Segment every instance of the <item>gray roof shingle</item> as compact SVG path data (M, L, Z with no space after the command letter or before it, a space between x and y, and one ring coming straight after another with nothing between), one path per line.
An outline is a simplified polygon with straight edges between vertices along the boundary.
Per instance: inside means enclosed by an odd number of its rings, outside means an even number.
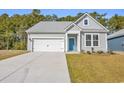
M55 21L42 21L38 23L30 28L25 32L30 33L65 33L64 30L67 26L71 24L73 22L67 21L59 21L61 22Z
M108 39L115 38L116 37L123 36L124 34L124 29L122 29L118 31L113 33L113 34L108 35Z

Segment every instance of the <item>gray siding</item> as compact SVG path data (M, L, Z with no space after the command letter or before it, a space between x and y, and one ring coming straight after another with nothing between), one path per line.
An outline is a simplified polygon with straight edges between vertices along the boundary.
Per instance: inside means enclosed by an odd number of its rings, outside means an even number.
M107 52L107 33L98 33L99 35L99 46L94 46L93 49L94 47L94 51L102 51ZM86 51L91 51L92 50L91 47L92 49L91 45L89 48L89 46L85 46L85 42L86 44L85 39L85 35L84 37L85 33L81 33L81 50ZM92 34L91 32L90 34Z
M84 16L86 17L84 18L78 22L77 25L82 28L85 29L104 29L93 20L89 17L88 16ZM84 19L87 18L89 21L89 25L88 26L84 26L83 23L83 19Z
M124 44L124 35L123 37L119 37L111 39L108 39L108 48L109 50L118 51L124 51L124 46L121 44Z
M68 33L71 32L69 33L73 33L77 31L77 34L79 30L81 34L79 34L80 36L80 50L89 51L91 51L92 47L93 47L95 51L102 51L107 52L107 31L99 24L90 17L86 15L86 16L81 19L80 18L80 22L79 20L76 24L77 25L83 30L81 30L77 27L76 26L72 26L68 31ZM88 46L90 47L86 46L85 45L85 39L84 35L85 33L89 33L93 34L94 33L98 33L99 35L99 46ZM86 26L83 25L83 22L85 21L83 21L85 18L88 19L89 24Z

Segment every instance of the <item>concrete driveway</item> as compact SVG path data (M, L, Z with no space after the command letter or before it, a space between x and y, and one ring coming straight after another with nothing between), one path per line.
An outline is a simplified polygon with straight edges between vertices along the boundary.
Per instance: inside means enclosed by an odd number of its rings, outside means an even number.
M0 82L12 83L21 83L25 82L30 83L69 83L70 81L70 79L67 66L65 54L63 53L45 53L35 52L33 53L29 53L21 55L4 60L0 61Z

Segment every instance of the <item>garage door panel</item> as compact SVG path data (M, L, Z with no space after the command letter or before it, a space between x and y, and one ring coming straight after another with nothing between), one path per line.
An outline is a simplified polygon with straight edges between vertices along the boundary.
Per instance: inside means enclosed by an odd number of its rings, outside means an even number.
M37 52L35 51L48 52L64 52L64 39L54 38L56 39L51 38L49 39L45 38L47 39L34 39L33 50L33 51Z

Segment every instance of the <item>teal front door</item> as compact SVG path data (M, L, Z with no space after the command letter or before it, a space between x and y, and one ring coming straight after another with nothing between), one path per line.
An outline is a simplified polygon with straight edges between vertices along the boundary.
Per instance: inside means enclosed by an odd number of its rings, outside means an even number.
M69 38L69 51L75 51L76 47L75 40L75 38Z

